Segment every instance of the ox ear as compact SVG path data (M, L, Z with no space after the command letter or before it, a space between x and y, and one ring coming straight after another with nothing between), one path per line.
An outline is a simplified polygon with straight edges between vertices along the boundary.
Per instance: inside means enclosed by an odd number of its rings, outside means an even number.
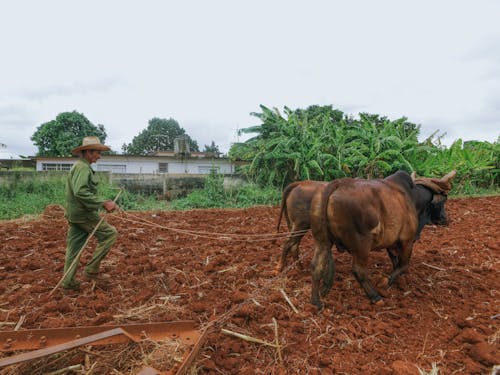
M441 178L441 181L446 182L450 182L456 175L456 170L452 170L452 171L448 173L448 174Z
M416 179L416 173L414 170L411 174L411 178L414 183Z

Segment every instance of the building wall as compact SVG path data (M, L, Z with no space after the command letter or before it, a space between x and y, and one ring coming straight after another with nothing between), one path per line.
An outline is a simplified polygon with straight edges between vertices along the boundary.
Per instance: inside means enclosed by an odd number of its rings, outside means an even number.
M234 174L234 166L228 159L188 159L184 160L168 157L138 157L116 156L103 156L92 166L95 171L104 171L116 173L139 174L157 174L161 173L178 174L208 174L213 167L220 173L229 174ZM53 170L57 170L68 171L78 158L45 158L36 158L36 171Z

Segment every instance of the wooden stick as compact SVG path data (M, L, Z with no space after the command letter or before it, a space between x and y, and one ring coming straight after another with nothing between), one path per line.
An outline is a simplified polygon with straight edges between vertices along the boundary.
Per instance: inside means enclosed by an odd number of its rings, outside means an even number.
M106 217L106 213L100 220L93 230L87 238L81 249L79 251L71 264L68 268L68 270L67 270L59 281L49 294L49 296L51 296L55 290L59 287L64 279L73 269L79 261L82 254L91 237L93 236L98 228L102 223ZM112 202L116 202L123 190L121 188L118 193Z
M284 290L282 289L280 289L280 291L287 302L291 307L293 311L297 314L299 313L298 311L291 301L288 297Z
M27 316L23 315L19 318L19 320L16 325L14 329L14 331L18 331L24 322L24 321L26 317Z
M276 347L276 344L270 343L260 339L245 335L235 332L225 329L221 329L222 333L223 333L237 337L246 341L252 342L268 346L275 347Z
M82 369L82 365L80 364L76 364L78 365L72 365L62 369L60 369L46 374L49 375L57 375L64 374L71 371L81 370Z
M422 262L422 264L430 268L431 268L441 271L445 271L447 270L442 268L429 264L428 264L424 262Z
M275 343L278 355L278 357L281 367L283 367L283 360L281 351L281 347L279 343L278 332L278 327L276 319L273 316L272 320L274 325L275 337Z

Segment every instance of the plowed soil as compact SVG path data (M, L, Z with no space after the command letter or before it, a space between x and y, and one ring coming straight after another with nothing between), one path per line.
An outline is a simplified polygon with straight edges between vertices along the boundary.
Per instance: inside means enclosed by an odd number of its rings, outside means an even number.
M82 267L97 244L93 238L84 253L78 275L82 282L81 292L65 293L59 289L49 295L62 276L67 225L61 207L50 207L38 218L0 222L0 331L13 330L17 323L22 329L186 320L196 320L201 328L212 327L207 340L197 357L191 373L232 374L430 374L432 370L441 374L490 374L494 366L500 364L500 274L500 196L484 198L452 199L447 202L447 211L451 221L448 227L426 226L414 249L410 270L397 284L381 292L385 297L383 306L371 304L351 272L351 255L334 250L336 269L335 285L323 301L325 308L319 312L309 303L311 283L309 271L313 241L310 233L303 240L301 246L301 270L298 264L290 264L283 274L277 276L272 273L281 250L282 240L261 239L261 235L274 233L279 211L277 207L225 210L163 211L108 215L108 221L117 227L120 237L102 265L112 278L111 282L97 283L81 280ZM106 356L108 348L93 347L82 350L67 363L58 363L54 357L0 369L0 373L42 373L81 363L80 373L105 373L92 363L110 361L106 373L133 373L140 367L141 357L129 363L126 350L130 346L113 353L113 360L123 357L118 365ZM390 272L391 265L386 252L372 252L369 269L374 280ZM236 332L268 343L256 343L232 335L226 331ZM2 352L0 358L17 353ZM194 231L198 234L181 232L177 229ZM260 235L244 239L243 234ZM270 345L279 342L279 349Z

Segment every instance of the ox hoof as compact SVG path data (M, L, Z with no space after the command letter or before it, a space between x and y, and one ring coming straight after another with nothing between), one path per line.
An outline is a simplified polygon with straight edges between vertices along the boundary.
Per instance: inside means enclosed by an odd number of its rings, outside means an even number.
M374 298L370 301L374 304L378 306L384 306L385 304L383 299L381 298L383 297L378 296Z
M315 301L317 302L312 301L311 303L316 307L318 312L320 312L323 308L323 306L321 302L319 301Z
M384 276L380 278L376 285L380 288L388 288L390 284L389 282L389 278Z
M399 289L404 291L408 289L408 285L404 277L400 277L402 278L397 279L396 284Z
M271 273L273 276L277 276L281 274L282 273L285 266L283 265L281 261L279 261L276 265Z

